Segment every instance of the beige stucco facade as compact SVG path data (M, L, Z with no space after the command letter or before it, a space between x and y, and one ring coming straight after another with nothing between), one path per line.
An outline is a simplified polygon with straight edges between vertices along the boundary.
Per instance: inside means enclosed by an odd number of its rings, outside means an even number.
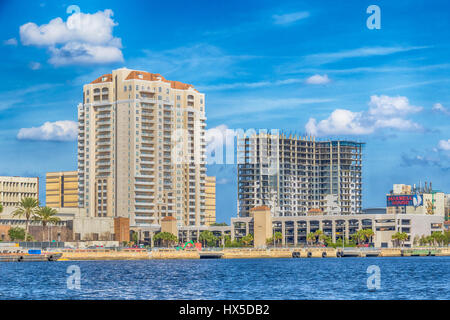
M261 206L250 209L250 215L253 219L254 246L258 248L266 246L266 240L272 236L272 226L271 209L266 206Z
M0 176L0 203L5 207L17 207L22 198L29 197L39 199L39 177L26 177L4 176Z
M78 107L79 132L78 143L79 206L86 208L86 217L129 217L131 226L142 229L151 229L160 225L161 219L167 216L174 216L178 225L205 225L205 184L206 170L205 163L205 96L190 85L175 81L167 81L162 75L123 68L102 76L83 87L83 102Z
M215 223L216 223L216 177L211 176L207 176L205 182L205 224L207 225L211 225Z
M276 232L282 232L282 246L299 246L307 244L306 235L321 229L325 235L329 235L334 243L340 238L350 239L351 235L362 229L372 229L375 234L373 241L375 247L391 247L394 245L392 241L392 235L397 232L404 232L408 234L408 239L405 243L405 246L412 246L414 241L418 237L431 235L434 232L444 231L444 217L439 216L412 214L356 214L352 215L324 215L304 216L282 217L272 217L272 226L270 236ZM254 217L240 217L231 219L231 233L232 239L238 239L250 233L254 235L254 239L258 238L258 245L262 243L262 236L256 234L265 229L261 228L255 229L256 222ZM264 236L268 236L267 232Z
M48 172L46 175L46 206L54 208L78 208L78 171L65 171L63 172Z

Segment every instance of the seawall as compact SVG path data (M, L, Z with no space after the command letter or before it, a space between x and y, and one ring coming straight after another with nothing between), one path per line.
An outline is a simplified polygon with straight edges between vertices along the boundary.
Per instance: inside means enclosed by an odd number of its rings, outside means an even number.
M195 249L182 250L170 249L160 249L149 252L144 249L129 249L119 250L97 249L77 249L75 250L62 250L63 255L60 260L144 260L153 259L157 260L164 259L200 259L199 252ZM242 248L227 248L216 252L222 253L222 259L229 259L268 258L292 258L295 251L298 258L336 258L340 249L326 248L282 248L264 249ZM425 256L429 255L438 256L450 256L450 247L443 248L416 248L412 249L408 248L403 249L397 248L384 248L377 251L380 257L420 256ZM347 254L362 257L368 256L371 251L346 248Z

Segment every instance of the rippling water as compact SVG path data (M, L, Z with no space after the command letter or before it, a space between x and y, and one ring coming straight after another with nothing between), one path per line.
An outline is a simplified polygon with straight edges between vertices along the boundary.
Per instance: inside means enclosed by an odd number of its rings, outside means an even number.
M11 263L0 263L0 299L450 299L450 257L398 257L400 258L282 259L162 260L132 261L103 261ZM368 276L367 269L371 265L377 265L381 271L381 289L369 292L366 285ZM77 290L67 289L67 268L72 265L80 266L81 273L81 288Z

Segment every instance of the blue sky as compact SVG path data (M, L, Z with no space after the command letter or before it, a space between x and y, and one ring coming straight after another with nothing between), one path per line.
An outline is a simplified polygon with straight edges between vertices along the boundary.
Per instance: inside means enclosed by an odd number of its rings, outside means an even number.
M76 121L76 107L82 97L82 85L113 69L125 66L164 75L168 79L190 83L206 94L207 127L225 129L272 128L316 135L320 138L332 137L347 138L365 142L363 178L363 207L384 206L385 198L393 183L415 183L432 180L434 188L450 192L450 150L450 60L450 3L446 1L282 1L170 1L79 1L72 3L57 1L0 1L1 56L0 119L0 175L39 176L43 182L46 171L76 170L76 143L72 121ZM229 218L236 215L236 168L232 165L209 165L208 174L217 175L217 220L229 222ZM84 18L93 20L98 28L83 27L79 32L71 32L66 29L69 5L78 5ZM366 9L373 3L381 8L381 29L368 30ZM41 183L41 201L45 200L43 183ZM50 27L43 26L59 17Z

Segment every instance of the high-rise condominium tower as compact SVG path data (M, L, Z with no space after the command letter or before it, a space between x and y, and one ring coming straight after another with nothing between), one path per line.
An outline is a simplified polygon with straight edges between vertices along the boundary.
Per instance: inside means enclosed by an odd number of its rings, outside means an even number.
M130 226L143 227L158 225L163 217L172 216L177 219L178 225L202 225L205 221L205 179L206 175L205 158L205 96L190 85L175 81L169 81L158 74L120 68L100 77L83 87L83 102L78 107L79 131L78 142L79 206L86 208L86 215L92 217L130 217Z
M253 207L264 204L270 206L274 215L279 216L294 216L305 215L309 212L321 212L329 214L346 214L361 213L362 197L362 149L363 143L348 141L317 141L313 138L305 138L280 134L255 133L238 138L238 206L239 216L244 217L249 215L249 210Z

